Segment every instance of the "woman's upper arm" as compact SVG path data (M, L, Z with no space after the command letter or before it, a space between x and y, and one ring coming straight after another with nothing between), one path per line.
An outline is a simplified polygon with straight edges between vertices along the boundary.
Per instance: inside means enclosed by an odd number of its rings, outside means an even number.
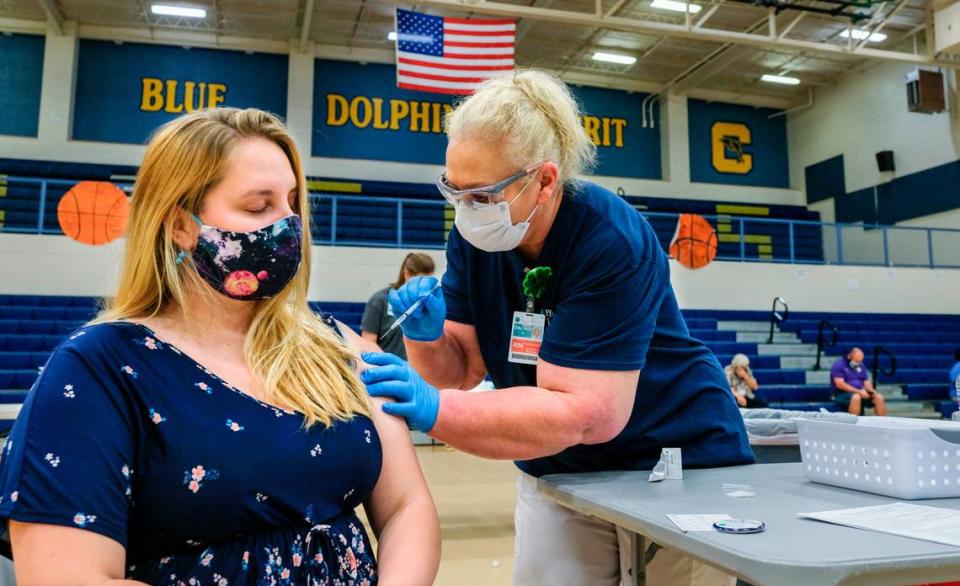
M104 347L117 342L111 333L92 327L54 352L35 384L10 434L0 469L1 516L9 522L18 572L41 576L68 566L75 576L87 572L122 577L130 507L130 489L136 464L138 421L130 386L125 381L134 378L141 365L125 354L110 360ZM76 551L101 551L89 543L114 544L119 554L110 556L113 566L92 555L77 555ZM52 579L21 582L32 584L56 582ZM63 559L63 564L50 564L50 560ZM62 549L60 541L71 545Z
M383 452L382 467L379 479L367 504L367 513L375 532L379 534L394 513L405 504L420 499L433 502L414 449L409 431L403 419L383 413L381 407L385 400L380 398L371 398L372 419L379 435Z
M93 584L122 579L124 575L125 549L120 543L103 535L87 530L63 526L25 522L9 521L9 528L15 562L15 569L18 583L26 585Z
M364 364L360 358L361 354L367 352L383 352L376 342L359 335L350 328L338 320L335 320L338 328L345 342L351 350L358 364L358 373L365 369Z

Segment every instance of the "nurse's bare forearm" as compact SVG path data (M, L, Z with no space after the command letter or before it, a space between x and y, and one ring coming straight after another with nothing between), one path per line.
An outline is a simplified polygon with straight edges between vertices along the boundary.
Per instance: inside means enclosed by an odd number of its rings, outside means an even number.
M521 460L553 455L573 445L609 441L611 432L614 436L620 431L604 430L603 410L588 405L569 394L536 387L515 387L496 391L466 393L447 389L441 391L440 407L437 421L429 435L460 450L485 458L496 459Z
M467 367L465 353L456 340L451 334L446 332L436 340L428 342L416 341L404 336L404 341L409 363L427 382L439 388L462 389L466 381Z

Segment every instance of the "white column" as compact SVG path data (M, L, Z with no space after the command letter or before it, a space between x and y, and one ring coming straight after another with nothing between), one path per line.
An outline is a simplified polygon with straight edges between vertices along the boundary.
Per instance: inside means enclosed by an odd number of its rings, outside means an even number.
M304 53L299 50L299 42L295 39L291 44L289 55L289 67L288 80L287 113L286 119L288 128L295 139L302 158L306 163L310 158L311 143L313 124L314 63L315 59L313 43L309 43Z
M73 98L76 75L77 42L76 23L67 21L64 25L64 33L58 36L49 26L45 39L38 139L41 144L61 145L70 139Z
M689 185L690 181L689 134L688 122L687 97L669 91L659 102L660 115L661 150L663 179L675 185Z

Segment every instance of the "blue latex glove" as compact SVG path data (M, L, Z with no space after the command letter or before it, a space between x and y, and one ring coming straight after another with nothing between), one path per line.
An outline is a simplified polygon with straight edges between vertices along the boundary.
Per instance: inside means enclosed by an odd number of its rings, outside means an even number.
M428 383L407 363L395 355L384 353L363 353L362 360L374 367L360 374L370 396L392 398L397 402L383 404L382 408L385 413L405 418L410 428L418 431L429 432L435 424L439 408L439 391Z
M446 310L445 302L441 287L431 293L431 289L439 282L435 277L421 276L411 279L398 289L391 289L388 294L388 301L393 309L394 315L398 318L420 298L425 297L423 303L399 326L405 336L416 341L434 341L442 336Z

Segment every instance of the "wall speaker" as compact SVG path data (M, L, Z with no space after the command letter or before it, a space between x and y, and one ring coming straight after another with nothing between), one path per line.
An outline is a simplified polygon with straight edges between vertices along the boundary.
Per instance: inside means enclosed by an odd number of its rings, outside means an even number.
M895 171L894 154L891 150L876 152L876 159L879 172L891 172Z

